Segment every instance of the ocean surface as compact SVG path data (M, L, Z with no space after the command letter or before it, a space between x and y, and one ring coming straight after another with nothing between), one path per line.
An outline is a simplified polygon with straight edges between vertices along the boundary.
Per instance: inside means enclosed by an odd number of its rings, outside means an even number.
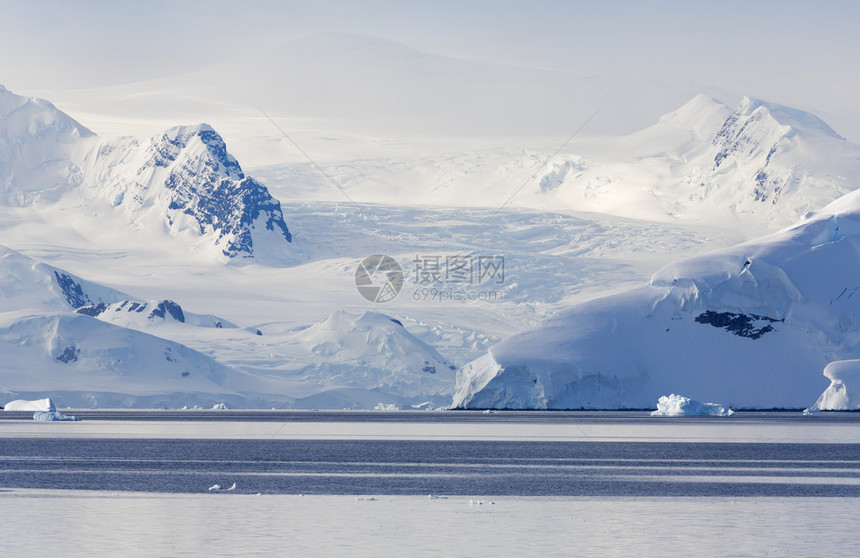
M77 423L35 423L24 414L0 412L0 508L4 516L0 550L14 555L52 540L51 551L66 556L184 556L277 555L304 556L475 555L516 556L622 555L779 556L789 555L853 556L860 520L860 413L830 413L808 418L796 413L750 413L728 418L702 417L655 419L644 413L402 413L215 411L81 411Z
M489 439L422 439L323 437L316 439L171 438L169 424L180 416L186 422L215 431L227 423L280 423L282 432L306 421L341 428L355 423L401 425L406 433L410 426L451 426L488 425L526 425L538 432L553 422L573 425L603 423L619 428L644 424L667 424L666 419L655 419L641 413L515 413L488 415L456 413L163 412L81 411L81 423L51 425L54 431L71 430L88 422L146 422L167 427L146 437L101 437L97 434L61 437L0 437L0 488L127 491L155 493L201 493L216 484L227 487L235 483L240 492L272 494L502 495L515 496L715 496L860 497L860 413L814 417L818 424L844 424L857 429L857 443L745 441L653 441ZM720 425L744 423L747 429L780 423L783 429L810 425L810 419L797 414L779 413L727 418L693 417L668 421L673 429L709 424Z

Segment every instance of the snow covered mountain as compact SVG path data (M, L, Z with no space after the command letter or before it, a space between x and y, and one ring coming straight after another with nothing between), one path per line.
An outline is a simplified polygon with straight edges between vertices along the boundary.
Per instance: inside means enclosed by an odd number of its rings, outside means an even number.
M38 397L48 391L61 404L87 407L98 406L152 406L196 404L212 404L226 400L236 404L247 404L248 398L223 384L236 381L241 374L184 345L110 322L135 321L140 329L168 321L186 322L181 307L172 301L145 302L133 299L118 291L98 285L0 246L0 354L0 392L25 398ZM202 317L191 315L199 325L206 325Z
M446 404L454 382L456 368L433 348L415 337L396 319L377 312L354 313L337 310L325 319L293 335L288 342L295 347L290 351L294 356L313 355L314 363L301 369L300 373L303 379L327 386L346 386L394 396L396 402L405 405L430 401L438 406ZM316 396L315 401L319 403L322 396Z
M77 220L85 222L104 201L127 218L124 226L174 238L189 237L189 242L212 246L227 260L253 259L261 263L280 264L287 260L292 236L284 220L280 204L261 183L245 175L237 160L229 154L221 136L207 124L176 127L149 139L130 138L100 139L46 101L24 98L0 87L0 185L3 194L0 204L15 207L52 203L76 215Z
M209 125L175 127L158 136L145 140L126 138L104 142L84 157L83 170L89 184L115 206L123 208L135 221L155 227L163 223L172 236L188 231L207 237L229 258L250 258L256 255L266 262L275 260L292 238L283 218L280 203L270 195L265 186L244 174L237 160L227 152L223 139Z
M280 205L263 185L247 176L209 125L176 127L147 139L97 137L46 103L2 93L9 110L1 125L10 162L0 161L5 196L0 203L0 228L7 244L57 267L7 255L0 263L0 327L19 368L31 360L81 371L80 391L90 390L87 374L109 369L129 378L160 362L150 358L159 342L190 350L181 371L215 382L192 393L224 394L235 405L371 408L381 402L405 406L449 401L456 381L450 358L460 365L519 328L531 327L563 306L643 281L672 254L692 255L696 246L721 247L750 237L746 225L768 229L823 205L858 183L858 150L811 114L747 99L734 109L702 95L643 132L620 138L579 138L530 181L514 202L522 206L553 207L553 211L514 209L462 209L463 204L502 204L553 150L466 151L447 158L431 151L417 160L372 159L340 162L331 173L356 200L402 199L407 184L411 204L450 204L458 209L367 206L379 230L369 226L364 211L338 204L286 208L305 246L295 251ZM791 300L793 311L731 302L727 295L683 296L657 276L644 293L585 303L548 321L531 340L528 332L509 339L461 371L456 400L465 407L498 400L502 406L653 407L657 396L673 392L720 404L805 406L824 389L821 368L835 358L852 358L849 330L812 319L815 296ZM417 254L505 253L507 280L492 305L437 304L404 292L381 313L369 312L354 288L354 268L370 248L398 257L407 269ZM785 363L784 370L814 369L812 376L798 376L797 393L778 380L727 377L746 394L697 392L698 383L675 385L683 375L660 357L701 342L711 364L703 365L685 351L679 362L709 372L727 362L731 370L742 370L732 343L802 347L805 331L815 331L839 347L828 353L812 348ZM788 266L764 248L771 240L762 240L761 256L749 257L755 288L782 284L766 265ZM128 399L133 406L180 401L165 391L181 388L155 374L148 399ZM525 339L524 362L551 360L516 389L519 339ZM703 292L719 291L718 274L695 269L682 273ZM286 173L281 196L296 182L315 196L320 192L307 173ZM670 340L651 339L639 330L665 317ZM79 275L146 295L139 298L83 280ZM571 373L597 386L598 396L572 384ZM556 208L583 209L638 218L601 217ZM748 355L759 371L783 357L770 359ZM579 311L594 323L564 322L564 316ZM97 401L123 405L126 400L101 391ZM276 264L272 266L223 266L224 260ZM640 313L651 317L641 325L618 326ZM110 341L109 345L86 344L93 335ZM728 361L717 350L725 343L732 347ZM664 317L673 300L684 309ZM44 390L54 391L53 376L45 376ZM230 318L189 312L191 308ZM615 350L622 341L633 348Z
M97 407L180 407L188 405L211 406L222 401L233 407L372 408L377 404L441 406L449 402L456 367L428 345L415 337L396 319L376 312L352 313L339 310L317 324L281 334L268 328L265 337L256 327L241 328L218 316L190 313L171 300L143 300L81 278L62 269L39 262L0 245L0 393L13 398L38 398L48 394L62 406ZM263 360L258 364L248 359L249 353Z
M142 300L113 289L88 281L66 271L34 260L0 244L0 297L3 301L1 318L5 316L17 316L32 313L69 312L96 318L118 325L140 329L168 322L186 323L193 326L220 328L224 327L235 328L235 324L215 316L194 314L183 311L180 305L170 300Z
M29 399L49 393L60 405L80 407L177 407L191 404L211 406L219 402L247 406L248 398L223 385L236 372L195 351L177 343L134 330L117 326L83 315L56 314L22 318L7 327L0 327L0 344L3 348L2 381L0 388L8 397Z
M860 184L860 146L849 143L815 115L799 110L746 97L733 109L705 95L698 95L679 109L666 115L655 125L632 135L609 142L598 150L583 145L584 155L560 157L537 175L532 196L544 196L570 208L586 209L631 217L663 220L667 218L723 224L734 222L773 229L794 224L807 213L822 207Z
M75 162L93 141L94 134L47 101L14 95L0 84L0 205L19 206L55 201L70 189L79 186L84 180L81 170Z
M651 408L662 394L676 393L737 408L804 408L828 387L822 371L831 361L860 358L860 278L860 190L840 198L799 225L735 247L670 264L654 274L650 285L624 293L581 303L559 313L532 329L508 338L459 371L453 405L463 408L523 408L550 409Z

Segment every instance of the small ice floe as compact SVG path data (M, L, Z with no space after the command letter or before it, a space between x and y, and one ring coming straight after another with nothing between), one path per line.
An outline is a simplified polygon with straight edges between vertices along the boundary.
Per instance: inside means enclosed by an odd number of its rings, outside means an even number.
M50 422L61 421L80 421L78 417L71 415L66 415L58 411L52 412L40 411L36 411L33 416L33 420L38 421Z
M30 401L24 400L15 400L7 403L2 407L7 411L39 411L50 412L57 411L53 401L49 398L42 399Z
M487 409L483 411L482 414L496 414L496 411L491 409Z
M236 490L237 484L234 482L231 486L225 489L220 485L219 484L215 484L207 489L210 491L216 492L223 491L232 491Z
M448 497L446 496L442 496L430 494L428 495L428 499L448 499Z
M228 410L228 408L223 402L215 404L212 408L212 410Z
M469 501L469 505L484 505L485 502L482 500L474 500L470 499Z
M679 395L672 394L668 396L661 396L658 401L657 406L657 410L652 412L650 416L730 416L734 414L734 411L727 407L713 403L704 403Z
M358 501L374 501L378 500L374 497L370 496L371 497L356 497L355 500Z

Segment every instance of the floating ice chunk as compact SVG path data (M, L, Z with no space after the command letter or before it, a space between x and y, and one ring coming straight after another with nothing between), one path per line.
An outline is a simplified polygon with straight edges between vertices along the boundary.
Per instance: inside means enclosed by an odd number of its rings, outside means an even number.
M650 416L731 416L734 412L729 408L718 404L710 403L704 403L679 395L672 394L668 396L661 396L658 401L657 410L652 412Z
M4 409L8 411L39 411L50 412L57 411L53 401L49 398L30 401L24 400L16 400L9 402L4 405Z
M393 403L389 404L382 403L378 403L374 408L375 411L396 411L400 410L397 404Z
M33 420L38 421L52 422L57 421L80 421L78 417L70 415L66 415L58 411L53 412L47 411L36 411L33 416Z
M356 497L355 500L358 501L376 501L376 498L371 496L372 497Z
M860 359L833 361L826 366L823 373L832 382L821 395L813 406L806 410L806 413L822 410L840 411L860 409Z
M221 403L216 404L211 408L214 410L228 410L228 408L223 402Z
M210 491L218 491L222 490L222 489L221 485L217 484L215 484L207 489Z
M428 494L428 499L448 499L448 497L446 496L442 496L430 494Z
M230 487L225 490L229 491L233 491L237 488L237 484L235 481Z

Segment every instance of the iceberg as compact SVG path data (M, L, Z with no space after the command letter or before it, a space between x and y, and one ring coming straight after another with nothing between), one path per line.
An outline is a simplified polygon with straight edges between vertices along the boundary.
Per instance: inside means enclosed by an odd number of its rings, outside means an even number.
M58 411L52 412L36 411L33 416L33 420L38 421L50 422L63 421L80 421L78 417L70 415L66 415Z
M377 411L398 411L400 410L399 406L395 403L388 403L388 404L380 402L375 405L374 410Z
M860 359L832 361L825 367L823 372L824 376L830 379L831 383L821 395L813 406L806 410L812 412L823 410L836 411L856 410L860 409Z
M4 406L5 411L39 411L50 412L57 411L53 401L49 398L30 401L24 400L16 400L8 402Z
M679 395L672 394L668 396L661 396L658 401L657 409L651 413L651 416L730 416L734 414L734 411L727 407L713 403L704 403Z

